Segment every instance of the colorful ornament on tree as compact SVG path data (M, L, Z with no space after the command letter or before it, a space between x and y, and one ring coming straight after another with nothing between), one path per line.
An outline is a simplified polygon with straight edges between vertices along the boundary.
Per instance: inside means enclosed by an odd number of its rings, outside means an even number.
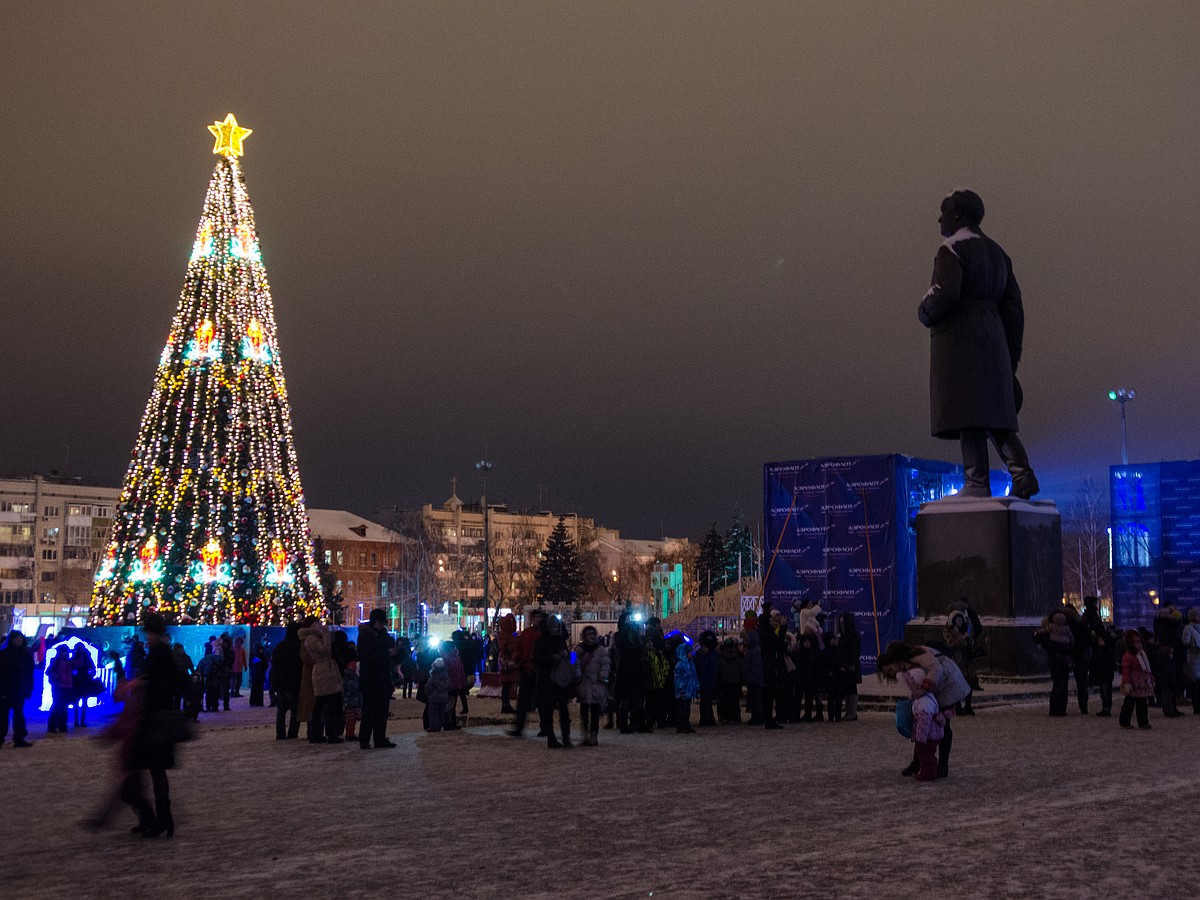
M273 540L271 546L270 559L266 567L265 579L267 583L276 585L291 584L294 580L292 576L290 567L287 562L285 553L282 543L277 540Z
M162 560L158 558L158 544L155 536L152 534L139 552L139 559L134 565L129 577L130 582L156 582L161 579L163 572L163 565Z
M230 567L228 563L223 562L223 555L220 545L215 538L210 538L199 552L200 560L193 563L192 577L198 584L228 584L231 576Z
M271 352L261 325L257 319L251 319L246 335L243 339L241 351L244 358L266 364L271 363Z
M115 576L117 562L116 557L116 548L110 546L97 572L96 578L96 582L109 581Z
M254 238L249 226L239 225L235 234L230 240L230 254L237 258L250 259L261 262L261 255L258 244Z
M206 221L202 225L196 241L195 241L190 261L194 262L200 259L205 258L210 256L213 250L214 242L212 232L212 224Z
M194 339L189 343L185 358L190 361L211 360L218 360L221 355L221 346L220 341L214 338L215 329L212 321L206 319L197 326Z

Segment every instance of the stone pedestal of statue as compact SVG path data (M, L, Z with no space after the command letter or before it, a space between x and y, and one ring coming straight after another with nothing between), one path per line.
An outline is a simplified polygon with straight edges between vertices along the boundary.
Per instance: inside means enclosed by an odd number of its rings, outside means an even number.
M921 643L939 639L950 603L965 596L984 624L983 646L988 654L976 660L979 673L1009 677L1040 676L1046 672L1045 656L1032 641L1032 631L1051 610L1062 606L1062 560L1060 515L1053 501L1028 501L1010 497L972 498L950 497L923 505L916 518L918 616L906 625L906 640Z

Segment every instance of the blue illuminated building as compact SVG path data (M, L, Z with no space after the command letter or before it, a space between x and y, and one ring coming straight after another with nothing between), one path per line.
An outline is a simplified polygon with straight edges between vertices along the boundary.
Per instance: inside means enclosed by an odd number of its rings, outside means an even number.
M1200 604L1200 460L1114 466L1110 468L1111 544L1115 619L1121 627L1150 624L1162 603L1171 602L1182 611Z

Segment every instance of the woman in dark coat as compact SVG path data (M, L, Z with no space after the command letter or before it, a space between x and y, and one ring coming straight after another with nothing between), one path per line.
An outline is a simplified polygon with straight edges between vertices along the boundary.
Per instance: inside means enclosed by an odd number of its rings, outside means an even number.
M180 677L165 636L165 620L157 614L148 613L145 618L147 653L145 663L137 679L140 684L143 714L133 744L124 798L127 803L143 814L147 804L142 792L141 770L149 770L155 801L154 815L142 831L143 837L154 838L165 832L168 838L173 836L174 822L172 817L167 770L175 767L175 743L178 736L174 720L182 721L173 705Z
M752 610L746 612L741 637L744 647L746 698L749 717L747 724L753 726L760 726L764 724L763 713L763 658L759 634L757 615Z
M546 615L541 622L542 633L534 643L534 660L537 673L537 697L542 730L546 734L548 749L573 748L570 738L570 719L569 715L570 685L557 684L554 678L555 667L570 655L563 624L556 616ZM559 717L562 740L561 745L554 733L554 714L557 710Z
M5 646L0 652L0 713L3 717L0 727L0 745L6 739L11 712L14 739L13 746L17 748L27 748L33 745L26 741L27 733L24 705L33 692L34 684L34 659L24 636L20 631L14 630L9 633Z
M614 661L615 667L614 696L617 706L617 723L620 733L647 732L651 729L645 718L645 655L638 626L629 612L622 612L619 618L617 634L614 643Z
M95 677L96 667L92 660L87 647L82 644L77 644L72 654L72 693L74 704L74 727L79 728L86 728L86 714L88 701L92 694L93 681Z
M249 706L254 707L264 707L264 696L267 673L269 665L269 654L264 648L261 642L257 642L252 648L250 664L250 691Z
M123 711L111 729L110 736L118 742L118 758L122 779L112 802L84 824L96 831L102 828L117 802L127 803L138 815L138 824L130 830L147 838L172 837L174 832L167 770L175 767L175 744L186 726L175 702L180 676L165 636L165 621L158 613L146 613L144 626L148 651L135 679L119 683L113 698L126 703ZM152 809L143 792L142 770L150 771L155 803Z
M842 684L846 705L845 721L857 721L858 687L862 680L861 663L861 639L853 613L846 612L840 617L838 647L842 661L841 670Z
M1066 717L1069 694L1069 677L1074 654L1074 635L1070 627L1067 615L1061 610L1056 609L1045 619L1043 623L1033 634L1033 641L1045 651L1052 681L1049 715L1053 717Z
M763 602L763 614L758 620L759 641L762 661L762 696L763 724L766 729L776 729L780 728L775 715L779 696L786 683L786 670L784 660L787 645L782 635L783 627L781 615L776 611L770 609L769 603Z
M930 387L931 435L961 441L966 482L963 496L991 496L987 443L990 436L1013 479L1013 495L1027 499L1038 492L1038 484L1018 435L1019 390L1015 376L1021 356L1024 320L1021 292L1014 275L1011 261L999 244L982 233L983 202L973 191L957 190L943 200L939 222L944 241L936 254L932 284L919 306L918 318L930 331Z

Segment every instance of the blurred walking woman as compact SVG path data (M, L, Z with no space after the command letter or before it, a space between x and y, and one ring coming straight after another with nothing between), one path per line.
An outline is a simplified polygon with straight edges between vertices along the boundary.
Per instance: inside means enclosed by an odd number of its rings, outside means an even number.
M175 767L175 743L188 739L187 723L175 703L181 677L168 646L164 619L155 612L145 614L144 627L148 649L145 661L135 678L120 685L113 695L119 700L123 698L126 705L109 735L118 742L118 758L121 780L112 799L87 825L96 831L102 827L118 803L128 804L138 815L138 824L130 830L147 838L156 838L165 833L167 837L173 836L174 830L167 770ZM155 804L153 809L143 794L142 770L150 772Z

